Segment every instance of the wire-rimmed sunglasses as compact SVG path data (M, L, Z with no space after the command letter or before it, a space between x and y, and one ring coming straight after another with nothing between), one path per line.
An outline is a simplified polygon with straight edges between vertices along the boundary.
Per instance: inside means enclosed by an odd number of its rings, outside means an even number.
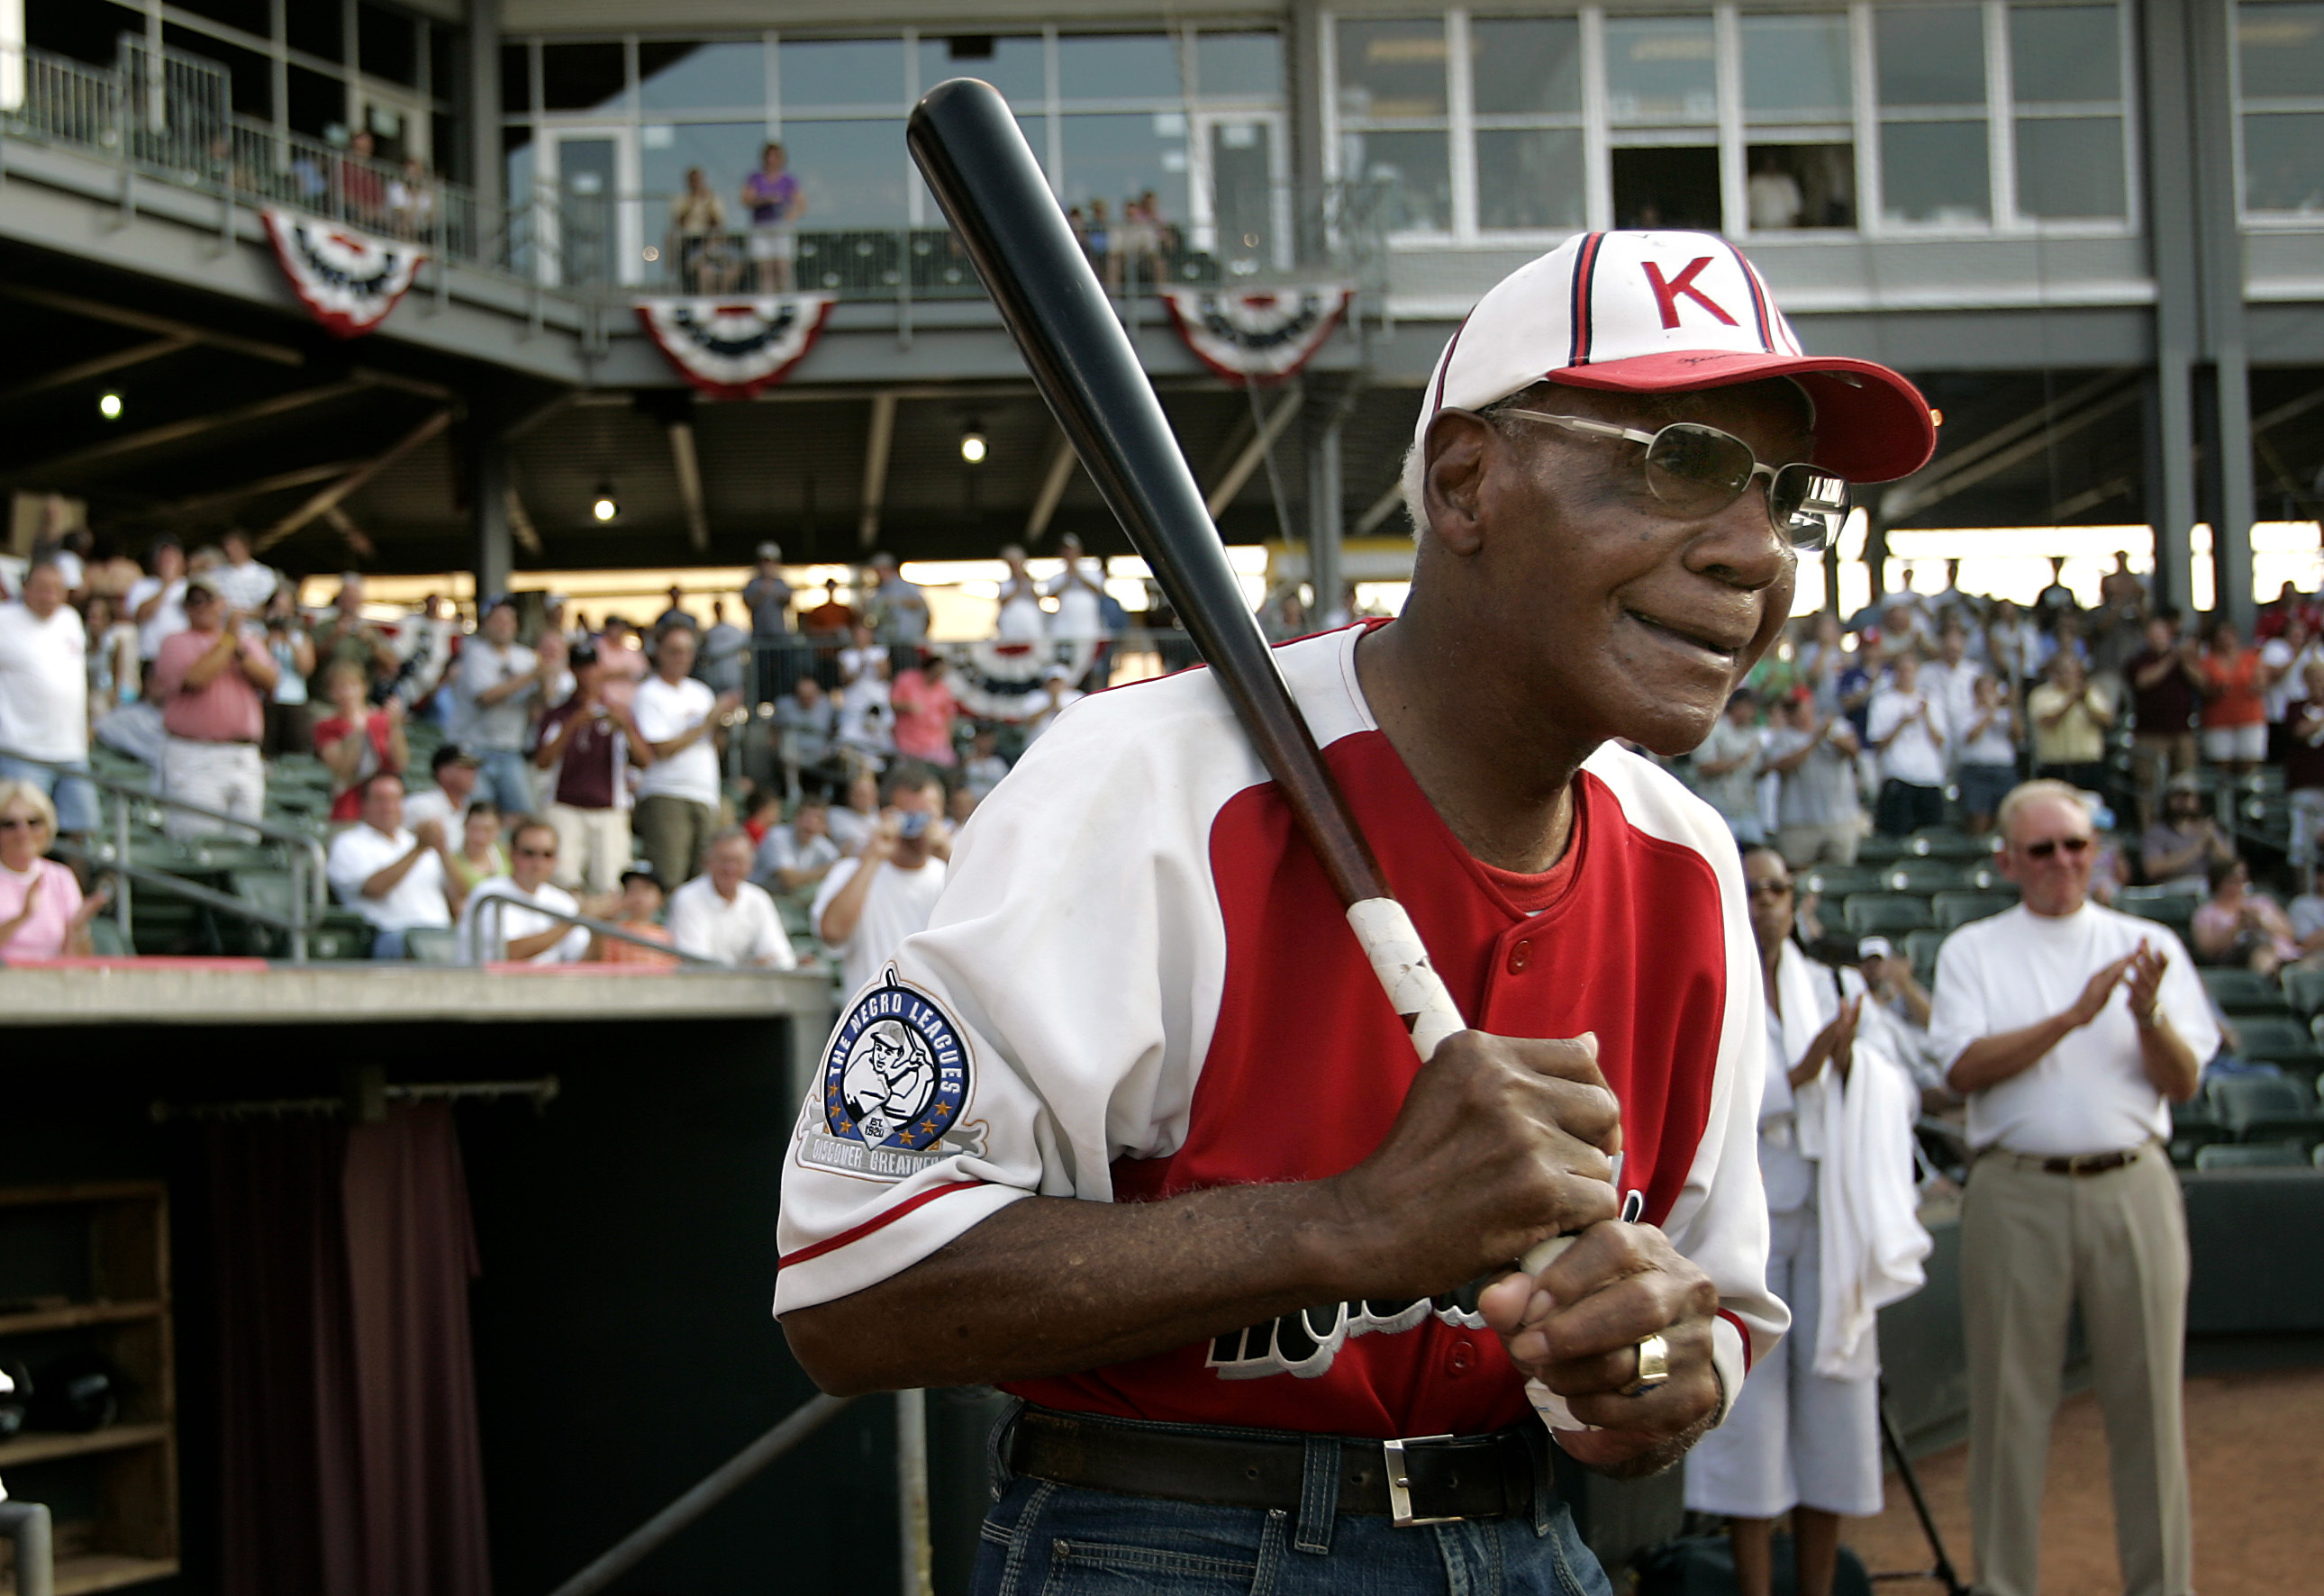
M1657 499L1683 515L1703 516L1723 512L1765 475L1770 523L1799 553L1819 552L1835 542L1850 507L1849 482L1804 461L1773 466L1759 461L1748 442L1726 431L1693 421L1671 423L1656 432L1509 407L1490 412L1545 422L1579 433L1646 445L1643 466L1649 488Z

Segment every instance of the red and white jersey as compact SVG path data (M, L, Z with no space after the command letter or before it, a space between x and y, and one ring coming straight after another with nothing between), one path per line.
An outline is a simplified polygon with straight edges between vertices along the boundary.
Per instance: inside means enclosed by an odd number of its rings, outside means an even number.
M1058 719L965 827L928 929L905 941L890 971L855 996L833 1035L785 1161L778 1314L851 1295L906 1269L1007 1204L1034 1194L1104 1202L1157 1199L1217 1185L1327 1178L1368 1157L1386 1134L1420 1066L1323 872L1206 670L1092 697ZM1354 627L1287 645L1276 656L1385 872L1471 1024L1510 1037L1598 1037L1600 1064L1624 1106L1620 1186L1719 1288L1714 1353L1729 1400L1789 1320L1764 1284L1768 1227L1756 1157L1765 1005L1734 843L1714 812L1648 761L1608 746L1583 766L1572 844L1556 868L1538 878L1499 872L1471 857L1431 807L1370 715L1357 681ZM1379 1436L1490 1432L1529 1412L1522 1379L1483 1322L1449 1299L1333 1304L1131 1362L1008 1387L1040 1405L1117 1416Z

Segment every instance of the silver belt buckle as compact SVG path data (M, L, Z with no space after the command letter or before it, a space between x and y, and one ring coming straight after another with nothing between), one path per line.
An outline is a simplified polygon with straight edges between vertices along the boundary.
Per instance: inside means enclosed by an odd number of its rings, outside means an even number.
M1388 1439L1382 1442L1392 1525L1397 1527L1409 1527L1463 1521L1460 1516L1434 1517L1414 1517L1405 1450L1408 1444L1453 1440L1452 1435L1441 1435Z

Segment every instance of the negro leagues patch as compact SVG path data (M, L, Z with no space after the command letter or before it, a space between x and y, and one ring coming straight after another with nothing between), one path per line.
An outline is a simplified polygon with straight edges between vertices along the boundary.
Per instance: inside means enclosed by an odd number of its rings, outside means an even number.
M797 1156L805 1165L873 1180L901 1181L949 1157L982 1151L982 1129L955 1128L970 1090L969 1050L950 1018L924 994L899 983L891 967L884 982L862 993L832 1035L822 1066L820 1112L806 1117Z

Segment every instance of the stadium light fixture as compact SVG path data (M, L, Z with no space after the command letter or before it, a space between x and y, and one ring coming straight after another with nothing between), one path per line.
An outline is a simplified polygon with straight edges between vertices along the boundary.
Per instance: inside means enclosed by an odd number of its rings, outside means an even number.
M959 445L961 457L965 463L973 466L982 464L988 456L988 440L979 423L971 422L963 431Z
M620 506L610 484L600 484L593 499L591 512L593 518L600 523L610 523L617 518L620 512Z
M117 392L106 390L97 400L97 408L100 417L108 422L117 420L123 413L124 406L123 396Z

